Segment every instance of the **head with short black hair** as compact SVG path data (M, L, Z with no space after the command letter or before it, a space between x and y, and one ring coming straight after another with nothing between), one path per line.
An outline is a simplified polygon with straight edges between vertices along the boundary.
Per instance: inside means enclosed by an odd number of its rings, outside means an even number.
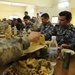
M23 17L25 24L28 24L30 21L30 16L24 16L24 19Z
M13 23L15 26L18 22L17 23L17 18L13 18Z
M24 14L26 17L28 15L28 11L25 11Z
M39 15L39 13L36 14Z
M71 12L67 11L63 11L59 13L59 16L65 16L66 18L66 20L71 20L72 19L72 15Z
M13 18L13 21L18 20L15 18Z
M49 15L46 13L45 13L40 16L46 18L44 19L49 19Z
M24 16L24 18L22 19L26 19L30 20L30 16Z
M41 19L43 24L46 25L49 21L49 15L46 13L45 13L41 15Z
M22 20L19 18L17 18L17 21L20 23L22 23Z
M68 27L70 24L71 18L72 20L72 16L71 12L67 11L63 11L59 13L59 25L60 25L64 27Z
M24 12L28 14L28 12L26 11Z

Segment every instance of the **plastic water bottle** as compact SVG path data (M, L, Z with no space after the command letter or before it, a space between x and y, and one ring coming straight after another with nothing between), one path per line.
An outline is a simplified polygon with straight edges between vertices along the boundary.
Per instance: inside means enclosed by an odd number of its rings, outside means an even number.
M26 37L27 37L27 33L25 28L24 27L22 34L23 32L23 36Z
M58 45L56 40L56 36L52 36L52 40L50 41L49 48L49 57L51 64L51 65L55 66L56 64L57 55L57 51Z
M57 41L56 40L56 36L52 36L52 38L50 42L50 47L58 47Z
M15 25L14 28L14 35L17 35L17 29Z

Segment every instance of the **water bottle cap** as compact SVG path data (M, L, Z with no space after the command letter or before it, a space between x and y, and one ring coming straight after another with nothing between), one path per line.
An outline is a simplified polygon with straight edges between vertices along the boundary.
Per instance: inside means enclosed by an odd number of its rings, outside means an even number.
M25 28L22 30L27 30Z
M58 46L57 51L61 52L61 47L59 47Z
M61 50L61 47L58 47L57 50Z
M52 39L56 39L56 36L52 36Z

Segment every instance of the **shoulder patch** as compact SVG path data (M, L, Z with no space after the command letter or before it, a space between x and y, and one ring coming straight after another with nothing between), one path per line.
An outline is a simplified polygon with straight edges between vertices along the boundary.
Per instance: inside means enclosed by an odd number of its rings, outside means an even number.
M75 33L75 26L71 24L70 26L72 31L74 31Z

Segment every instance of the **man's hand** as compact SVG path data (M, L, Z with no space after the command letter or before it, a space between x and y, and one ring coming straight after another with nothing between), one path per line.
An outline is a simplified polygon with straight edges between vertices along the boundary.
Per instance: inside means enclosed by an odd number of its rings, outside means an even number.
M71 47L67 44L62 44L61 46L62 50L64 48L68 48Z

